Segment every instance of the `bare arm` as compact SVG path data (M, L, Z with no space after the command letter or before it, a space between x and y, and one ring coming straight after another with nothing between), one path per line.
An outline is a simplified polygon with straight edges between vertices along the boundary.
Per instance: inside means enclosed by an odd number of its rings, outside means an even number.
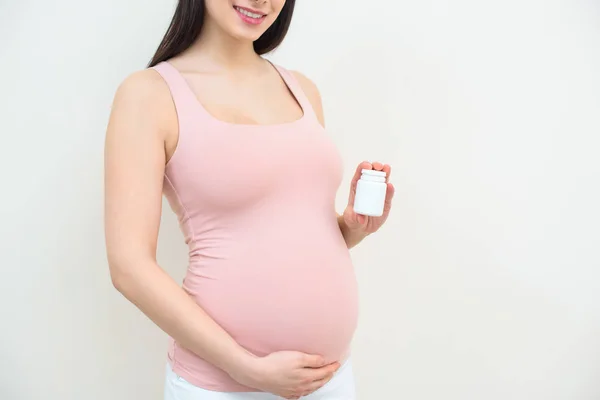
M159 267L156 261L156 250L162 199L162 188L166 158L164 145L170 142L177 129L176 113L167 87L156 71L147 70L131 75L117 90L107 131L105 147L105 224L107 252L111 276L114 286L157 325L180 344L222 370L244 385L287 397L308 394L325 384L340 364L323 365L323 357L294 352L275 353L266 357L256 357L245 350L223 329Z
M162 200L162 186L165 162L165 137L172 124L165 110L171 110L173 105L164 101L166 88L161 83L153 71L143 71L130 76L119 88L115 97L106 137L105 152L105 222L107 253L112 280L116 288L167 333L184 346L221 369L231 372L233 366L247 363L249 355L188 296L158 265L155 258Z
M311 103L319 121L324 128L325 126L325 121L321 97L317 86L308 78L302 74L296 71L291 71L299 82L303 90ZM349 249L360 243L369 234L360 230L351 230L346 223L343 216L336 212L336 214L340 230ZM355 182L351 185L351 189L356 186Z

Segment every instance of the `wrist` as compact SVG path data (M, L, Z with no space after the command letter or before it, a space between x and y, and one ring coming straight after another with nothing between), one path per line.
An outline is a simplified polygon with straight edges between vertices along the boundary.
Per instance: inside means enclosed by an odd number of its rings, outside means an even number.
M257 363L259 357L240 347L240 351L236 352L234 356L230 358L223 369L224 369L226 373L239 383L247 385L251 382L256 380L259 374Z

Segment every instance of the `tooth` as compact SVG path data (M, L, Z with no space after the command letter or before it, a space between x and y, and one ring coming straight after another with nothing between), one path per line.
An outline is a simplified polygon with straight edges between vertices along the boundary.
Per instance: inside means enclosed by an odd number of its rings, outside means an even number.
M255 19L258 19L262 17L262 15L260 14L253 13L244 9L242 9L238 7L236 7L237 10L244 15Z

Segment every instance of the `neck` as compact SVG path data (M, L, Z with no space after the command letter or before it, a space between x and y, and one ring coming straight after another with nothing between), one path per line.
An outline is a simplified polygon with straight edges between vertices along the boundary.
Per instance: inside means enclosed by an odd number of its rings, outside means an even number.
M194 44L187 51L188 55L198 61L202 61L211 64L216 67L228 70L248 69L248 66L257 65L261 58L254 50L252 41L238 39L229 35L222 30L211 20L207 18L201 34Z

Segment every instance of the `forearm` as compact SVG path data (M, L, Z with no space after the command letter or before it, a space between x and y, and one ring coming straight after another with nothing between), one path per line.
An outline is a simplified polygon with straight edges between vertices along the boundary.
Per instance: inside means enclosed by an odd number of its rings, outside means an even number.
M340 230L348 248L350 249L359 244L362 240L368 236L368 234L360 231L353 231L349 229L344 220L343 215L338 215L337 219Z
M129 300L133 303L157 325L180 344L212 364L225 371L231 375L236 368L242 368L254 357L235 342L231 336L223 329L180 287L154 261L128 269L128 273L113 274L113 280L116 288Z

